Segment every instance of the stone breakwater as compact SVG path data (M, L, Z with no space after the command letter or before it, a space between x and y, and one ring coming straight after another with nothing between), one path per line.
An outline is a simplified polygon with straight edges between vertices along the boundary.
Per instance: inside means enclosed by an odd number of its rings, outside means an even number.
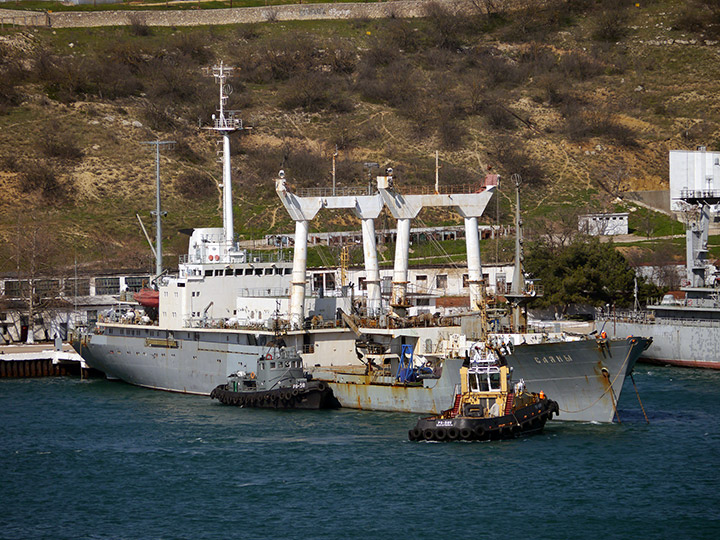
M24 26L49 26L55 28L121 26L140 23L149 26L188 26L238 24L299 20L340 20L344 19L411 18L426 16L429 0L397 0L396 1L365 3L309 4L285 5L244 8L212 9L206 10L120 11L68 12L48 13L26 12L0 9L0 19L6 24L14 24ZM443 0L438 3L456 13L469 13L477 10L482 3L469 0ZM500 0L494 4L505 9L512 9L522 4L522 0ZM539 0L538 4L545 3Z

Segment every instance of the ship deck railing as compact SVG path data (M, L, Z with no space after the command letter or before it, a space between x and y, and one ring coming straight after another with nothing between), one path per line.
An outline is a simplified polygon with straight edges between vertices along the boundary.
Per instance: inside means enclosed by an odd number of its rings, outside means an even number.
M646 324L668 324L680 326L697 327L720 327L720 318L683 318L679 317L657 316L654 312L627 310L618 310L608 313L599 310L596 316L596 321L609 322L635 323Z
M436 192L435 186L402 184L403 185L396 184L395 188L397 192L407 195L463 194L470 194L483 192L487 189L488 185L482 181L475 183L453 184L439 185ZM368 186L323 187L303 188L297 189L297 195L301 197L364 196L372 196L377 192L374 186Z
M259 250L257 251L246 251L245 263L235 263L238 264L266 263L292 263L292 258L291 253L286 253L287 250L277 251L279 250ZM187 264L191 262L188 254L181 254L179 257L179 264ZM204 261L194 261L193 264L204 264ZM242 248L236 251L243 251Z

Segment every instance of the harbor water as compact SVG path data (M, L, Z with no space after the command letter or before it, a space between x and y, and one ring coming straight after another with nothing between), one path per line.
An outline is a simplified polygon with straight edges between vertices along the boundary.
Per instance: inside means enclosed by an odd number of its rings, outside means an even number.
M618 408L622 424L608 425L550 422L542 435L501 442L413 443L406 439L417 415L354 411L283 411L251 410L222 406L206 397L170 394L97 379L56 378L0 380L0 448L3 464L0 480L0 539L31 539L378 538L715 538L720 536L720 372L637 365L634 377L651 423L646 424L629 379Z

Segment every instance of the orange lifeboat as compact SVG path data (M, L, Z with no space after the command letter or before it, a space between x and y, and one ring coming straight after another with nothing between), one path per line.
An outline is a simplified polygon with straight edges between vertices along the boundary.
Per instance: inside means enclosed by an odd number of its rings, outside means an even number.
M153 289L147 288L142 288L140 291L134 294L134 299L141 305L145 307L152 308L159 308L159 291Z

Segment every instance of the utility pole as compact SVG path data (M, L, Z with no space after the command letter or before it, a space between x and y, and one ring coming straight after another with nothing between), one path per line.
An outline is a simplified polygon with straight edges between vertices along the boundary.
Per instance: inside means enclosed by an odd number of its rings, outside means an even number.
M333 186L332 195L335 196L336 194L336 159L338 156L338 148L336 144L335 146L335 150L332 157L332 176Z
M156 210L150 213L156 216L156 245L155 249L156 261L156 276L160 276L162 273L162 233L161 218L168 214L161 210L160 181L160 145L170 145L175 144L175 141L163 141L157 140L155 141L149 141L141 142L141 144L154 145L156 149Z

